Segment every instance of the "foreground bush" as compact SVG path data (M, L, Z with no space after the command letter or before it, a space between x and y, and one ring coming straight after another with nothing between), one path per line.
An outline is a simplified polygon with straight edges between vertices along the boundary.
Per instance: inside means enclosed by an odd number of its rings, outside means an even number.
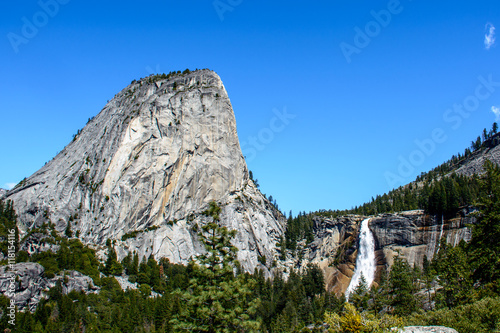
M396 316L384 315L380 318L377 318L373 315L368 313L359 313L352 304L346 303L344 310L341 314L327 312L325 315L325 322L330 326L328 332L331 333L346 333L363 332L376 333L391 332L391 329L396 327L400 328L403 327L403 320Z
M500 297L492 298L488 297L470 304L464 305L451 309L442 309L434 311L425 312L414 314L409 318L408 322L413 325L441 325L453 328L462 333L483 333L500 332Z

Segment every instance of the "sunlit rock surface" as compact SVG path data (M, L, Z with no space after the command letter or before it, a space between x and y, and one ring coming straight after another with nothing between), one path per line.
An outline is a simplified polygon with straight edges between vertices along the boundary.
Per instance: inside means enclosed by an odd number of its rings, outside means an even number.
M276 255L276 244L284 230L285 220L260 192L249 178L248 171L238 140L234 113L226 91L218 75L208 70L201 70L185 74L178 74L169 78L154 76L133 82L114 97L52 161L7 193L6 198L14 200L22 235L48 221L56 224L56 230L63 233L69 222L72 230L86 244L104 245L107 239L113 240L120 259L129 251L136 251L141 256L167 257L174 263L185 263L203 250L197 236L198 227L209 220L202 213L211 201L216 201L221 207L221 224L238 231L234 244L240 249L238 257L245 269L252 272L257 266L268 271ZM265 257L267 268L258 261L259 257Z

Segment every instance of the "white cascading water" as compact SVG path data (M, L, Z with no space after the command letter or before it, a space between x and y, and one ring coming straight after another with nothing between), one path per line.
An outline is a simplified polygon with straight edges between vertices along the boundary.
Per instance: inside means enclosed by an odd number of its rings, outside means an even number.
M444 225L444 216L442 215L441 221L441 225L440 232L439 241L440 241L443 235Z
M369 289L374 279L376 267L375 260L375 244L373 235L368 225L370 219L366 219L362 221L359 239L359 249L356 261L355 271L346 292L346 298L348 301L350 293L354 291L361 281L361 277L362 275L365 279Z
M440 242L443 235L444 227L444 217L442 214L441 220L439 236L437 236L437 232L438 226L437 224L433 226L432 227L431 238L430 243L428 246L427 254L426 255L429 260L433 258L435 254L439 253L440 246Z
M441 222L440 233L439 237L437 241L437 248L436 253L439 252L440 245L441 239L443 235L444 225L444 217L442 214Z

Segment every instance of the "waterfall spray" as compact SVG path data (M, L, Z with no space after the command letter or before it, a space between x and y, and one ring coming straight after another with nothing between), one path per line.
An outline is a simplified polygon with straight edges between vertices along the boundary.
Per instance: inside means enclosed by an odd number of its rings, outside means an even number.
M365 278L368 287L369 289L374 279L376 267L375 262L375 244L373 235L368 225L370 219L366 219L362 221L359 239L359 247L354 274L345 294L348 301L350 293L354 291L361 281L361 275Z

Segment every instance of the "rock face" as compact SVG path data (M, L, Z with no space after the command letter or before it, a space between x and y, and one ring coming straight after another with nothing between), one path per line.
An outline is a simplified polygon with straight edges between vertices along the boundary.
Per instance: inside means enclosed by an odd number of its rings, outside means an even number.
M42 278L44 267L37 263L20 263L13 265L12 270L8 270L10 266L4 266L0 267L0 292L5 295L14 300L16 305L21 308L29 307L27 308L30 309L35 308L42 296L43 291L47 286L47 281Z
M345 292L353 275L355 266L357 252L355 248L361 222L364 218L361 216L352 215L333 219L314 218L314 226L316 237L312 244L309 246L310 250L307 256L310 262L318 264L320 268L324 271L326 286L327 290L335 293L339 295Z
M47 251L51 251L55 253L59 250L60 246L53 243L44 240L53 238L46 235L42 233L33 233L28 236L25 240L21 242L19 250L28 252L29 256L36 254Z
M172 77L152 76L132 83L112 99L97 116L93 118L65 149L41 169L6 194L6 198L14 201L22 234L50 220L59 232L64 232L69 222L72 229L84 243L103 245L107 239L116 240L117 252L121 258L129 251L136 251L142 256L168 257L172 262L184 263L202 250L196 235L197 225L208 222L202 213L211 201L216 201L221 207L221 223L239 232L234 244L240 249L238 256L244 268L250 271L259 266L258 256L265 256L269 267L276 254L276 243L284 230L285 220L262 195L249 178L246 164L239 145L234 114L226 91L218 75L208 70L200 70L186 74L177 74Z
M83 291L86 293L96 292L100 289L95 287L91 278L76 271L68 271L61 275L57 275L51 279L47 279L43 276L44 270L43 266L37 263L25 263L16 263L10 271L8 266L0 266L0 293L5 295L14 300L16 305L21 309L27 309L33 312L42 297L46 298L46 292L51 288L55 286L58 281L61 281L62 293L67 294L74 290L78 292Z
M356 244L360 224L364 217L356 215L333 218L331 217L317 216L313 218L315 235L314 241L309 244L302 242L297 246L302 249L302 255L296 256L287 255L287 259L283 264L286 268L303 269L310 263L316 264L323 270L325 281L326 289L339 295L345 292L349 284L354 271L357 251L356 250Z
M430 261L439 248L439 240L444 237L447 243L456 246L462 240L469 241L471 236L470 229L466 227L466 224L475 222L472 217L464 217L447 220L442 220L438 218L425 215L422 210L417 210L391 214L386 214L372 218L370 222L370 227L376 240L376 253L380 264L386 261L389 266L392 265L393 257L399 252L406 258L410 265L416 265L421 267L426 256Z
M425 256L430 260L439 248L439 241L442 237L451 245L456 246L462 240L469 241L471 234L465 224L474 223L474 218L470 217L464 212L463 217L443 221L434 217L426 215L420 210L388 214L371 217L369 225L375 239L375 254L377 269L375 277L375 283L377 282L383 269L392 265L394 256L399 252L412 265L422 267ZM327 290L334 292L338 295L345 293L354 271L357 253L359 228L365 216L350 215L345 217L331 218L318 216L314 218L314 224L315 240L304 248L304 261L291 263L287 266L298 267L304 267L309 263L317 264L324 272Z
M470 176L474 174L480 174L484 173L483 165L485 160L489 160L495 164L500 165L500 133L498 133L484 143L485 148L478 151L474 152L470 158L465 161L457 168L456 173L463 175Z
M0 199L1 199L7 194L7 190L0 188Z

